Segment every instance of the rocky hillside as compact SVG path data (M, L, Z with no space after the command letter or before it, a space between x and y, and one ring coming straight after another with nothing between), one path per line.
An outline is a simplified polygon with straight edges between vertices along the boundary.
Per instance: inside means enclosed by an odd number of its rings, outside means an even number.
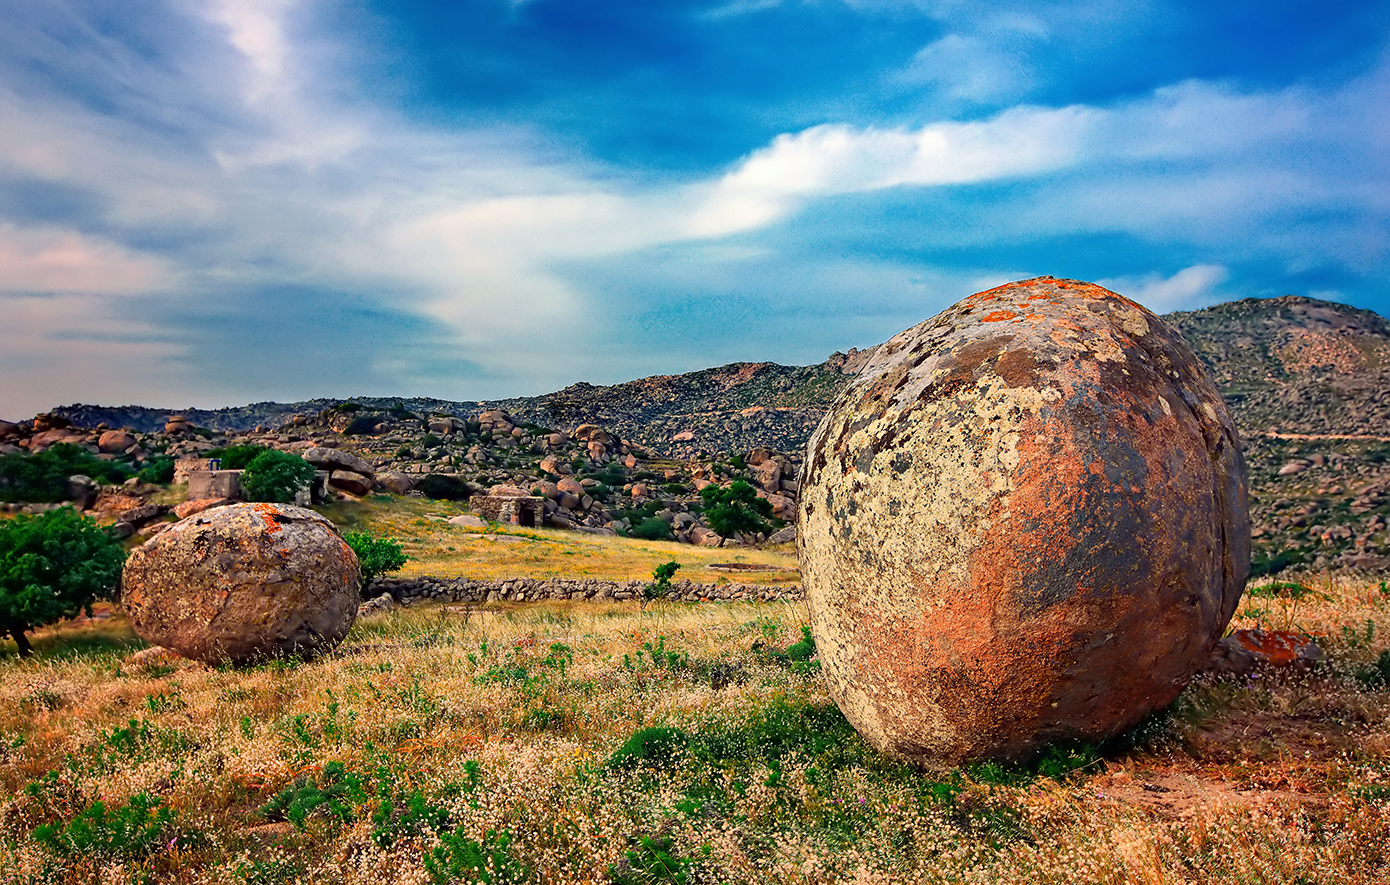
M685 458L746 451L762 446L788 451L801 448L842 385L863 366L869 354L851 348L848 353L835 353L823 363L801 368L770 363L739 363L678 375L654 376L606 387L580 382L548 395L479 402L413 397L354 397L348 401L370 411L448 415L467 419L486 409L502 409L526 423L548 428L565 429L592 422L668 457ZM343 403L339 400L317 399L287 404L268 402L213 410L187 409L178 412L195 426L223 432L242 432L282 426L298 415L316 415ZM79 427L125 427L143 433L160 432L172 411L135 406L114 407L77 404L54 409L51 413Z
M1249 299L1164 317L1178 328L1210 370L1230 402L1240 430L1247 436L1275 433L1327 436L1390 436L1390 322L1372 312L1302 297L1288 296L1271 299ZM763 445L786 452L800 449L840 389L862 367L869 353L852 350L814 366L795 367L769 363L739 363L678 375L655 376L609 386L578 383L547 395L480 402L460 402L418 397L353 397L363 408L470 417L481 409L500 408L527 423L560 430L591 422L667 457L685 458L744 451ZM286 404L268 402L213 410L186 409L182 413L194 425L220 431L245 431L281 426L295 415L317 414L340 401L320 399ZM154 433L163 427L170 410L76 404L55 409L53 413L83 427L107 425Z
M552 484L568 469L600 494L581 496L585 506L565 509L554 523L591 527L635 524L657 512L666 518L698 504L698 486L744 476L778 498L779 516L790 519L797 493L794 468L806 439L840 389L861 369L869 354L850 351L808 368L747 362L680 375L658 376L605 387L579 383L546 396L464 403L422 398L357 398L345 404L330 399L182 413L195 434L179 444L168 433L168 411L135 407L113 408L79 405L56 409L51 419L84 428L127 428L152 436L143 447L173 453L241 441L277 446L315 442L357 450L378 469L410 475L453 474L483 489L498 484ZM1207 365L1232 406L1250 469L1254 567L1257 575L1291 567L1322 570L1328 565L1390 571L1390 322L1372 312L1288 295L1273 299L1250 299L1167 316ZM0 424L0 453L21 451L41 427ZM755 474L750 453L771 450L781 466L775 479ZM583 425L597 425L616 448L598 456L586 448L591 431L576 433ZM484 415L500 412L522 437L488 433ZM98 449L96 433L74 441ZM696 527L675 521L676 534Z
M1210 370L1229 401L1239 427L1245 435L1275 433L1311 435L1390 436L1390 321L1370 311L1298 296L1286 296L1272 299L1247 299L1195 311L1169 314L1164 318L1178 329Z

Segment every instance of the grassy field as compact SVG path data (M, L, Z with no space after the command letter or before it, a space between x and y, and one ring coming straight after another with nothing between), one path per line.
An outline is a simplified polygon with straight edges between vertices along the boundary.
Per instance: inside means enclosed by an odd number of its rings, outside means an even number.
M339 650L316 661L233 670L203 667L142 646L112 609L41 632L28 662L0 645L0 816L0 883L54 883L723 882L1375 883L1390 880L1390 655L1390 593L1378 582L1338 580L1253 588L1232 625L1301 629L1319 636L1328 661L1312 672L1195 682L1167 714L1110 746L1060 748L1026 770L989 765L919 772L877 755L855 734L828 698L815 663L793 662L779 652L799 640L807 612L798 604L636 604L560 603L479 607L422 605L360 620ZM357 522L443 552L416 567L574 572L568 549L588 544L595 575L641 576L668 553L663 545L527 533L528 543L462 540L468 533L429 519L446 513L435 503L395 515L358 504ZM708 552L682 549L693 569ZM786 554L740 553L784 563Z
M446 518L468 512L453 502L403 498L384 502L368 500L335 504L319 508L344 530L366 530L402 542L410 560L399 575L466 576L478 579L580 577L614 580L649 579L656 565L673 559L682 565L676 579L707 583L730 580L742 583L782 584L800 582L793 544L770 549L730 547L706 548L684 544L585 534L557 529L492 528L487 530L463 528L449 524ZM719 562L770 565L771 570L730 573L708 569Z

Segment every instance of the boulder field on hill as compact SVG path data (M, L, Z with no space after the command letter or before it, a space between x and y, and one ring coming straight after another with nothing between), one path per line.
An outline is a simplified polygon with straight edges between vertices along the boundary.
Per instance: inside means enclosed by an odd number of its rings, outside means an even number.
M887 342L828 414L807 448L798 552L813 631L831 695L853 725L880 750L918 762L1024 758L1056 740L1101 740L1117 735L1170 703L1207 659L1237 605L1248 575L1249 535L1245 470L1235 425L1201 364L1174 331L1139 305L1093 284L1042 277L978 293Z
M790 524L796 511L796 474L805 440L838 392L859 373L872 351L850 352L809 368L747 363L602 387L581 383L545 396L478 404L419 398L372 398L170 412L139 407L67 406L28 421L0 422L0 456L40 451L61 441L138 468L160 454L195 455L218 446L253 444L300 451L313 446L353 453L369 463L375 476L342 470L339 488L366 492L365 475L382 491L399 494L447 491L466 498L500 484L531 489L568 475L589 484L589 506L559 514L554 524L593 530L627 530L659 517L680 541L720 543L698 514L700 484L741 479L761 484L749 465L752 453L770 449L785 461L774 501L778 518ZM1250 479L1254 575L1350 569L1384 574L1390 566L1390 322L1370 312L1305 297L1242 300L1167 317L1212 372L1242 433ZM595 425L619 442L615 458L596 464L577 430ZM135 521L121 528L156 531L164 524ZM115 432L136 440L121 452L110 451L126 438L101 436ZM448 479L421 484L422 478L441 474ZM115 487L105 501L126 492Z

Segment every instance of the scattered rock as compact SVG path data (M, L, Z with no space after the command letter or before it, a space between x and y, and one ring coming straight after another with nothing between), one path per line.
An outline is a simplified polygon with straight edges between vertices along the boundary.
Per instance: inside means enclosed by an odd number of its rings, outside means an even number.
M377 483L391 493L398 495L403 495L415 486L416 478L397 470L386 470L377 474L375 478Z
M374 485L369 477L357 472L346 470L335 470L330 473L329 484L333 487L359 497L366 495L371 491Z
M120 430L109 430L99 435L98 446L101 452L112 454L120 454L137 444L136 438L130 433Z
M186 501L174 506L173 511L177 517L181 520L213 508L228 505L232 503L231 499L223 497L210 497Z
M774 533L768 537L766 543L770 545L774 545L787 543L795 541L797 537L797 527L793 524L785 527Z
M720 547L724 539L722 536L710 529L703 526L695 526L691 529L690 536L690 540L692 544L705 547Z
M363 603L358 607L357 614L359 618L370 615L389 611L395 606L394 601L389 593L384 593Z
M476 516L469 514L462 514L453 517L447 520L450 524L461 527L483 529L487 528L487 523L482 519Z
M100 484L86 475L74 475L67 478L65 486L65 492L68 499L79 505L79 509L90 509L97 499L100 492Z
M375 471L371 464L359 457L348 452L337 449L322 447L314 447L305 450L300 457L317 468L332 471L339 470L358 474L370 478L375 477Z
M911 760L1019 759L1058 739L1100 740L1122 732L1172 701L1207 657L1238 603L1250 562L1245 471L1236 432L1220 395L1182 338L1144 308L1096 285L1042 277L976 294L882 345L812 437L803 473L798 548L811 619L831 695L851 722L881 751Z
M308 657L335 647L349 631L357 612L359 571L356 557L331 522L312 511L294 506L258 503L224 506L183 520L133 551L125 565L121 601L136 632L144 639L210 665L226 661L241 664L282 656Z
M1236 631L1216 644L1204 669L1205 672L1222 675L1249 675L1263 667L1276 668L1309 668L1324 657L1322 650L1309 635L1288 631L1247 629Z

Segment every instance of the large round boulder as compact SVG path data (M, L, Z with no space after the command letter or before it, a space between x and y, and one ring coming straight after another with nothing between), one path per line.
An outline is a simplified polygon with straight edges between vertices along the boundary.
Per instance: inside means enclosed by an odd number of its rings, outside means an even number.
M798 549L815 638L831 694L855 728L882 751L918 762L1025 758L1053 741L1114 737L1171 702L1206 659L1237 605L1248 574L1249 532L1245 470L1237 433L1220 395L1189 348L1171 328L1141 306L1093 284L1042 277L975 294L885 343L832 408L810 440L802 476Z
M180 521L132 552L125 565L121 601L135 630L143 639L205 663L248 663L283 656L309 657L334 647L348 634L357 613L359 570L357 558L333 524L312 510L288 505L257 503L220 507Z

